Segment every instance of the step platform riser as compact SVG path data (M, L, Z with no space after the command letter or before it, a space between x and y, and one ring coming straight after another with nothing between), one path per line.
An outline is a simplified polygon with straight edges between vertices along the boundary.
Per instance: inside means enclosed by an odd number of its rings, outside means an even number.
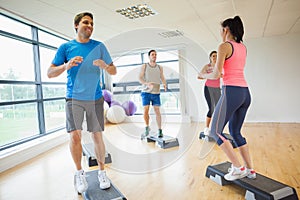
M87 190L82 195L83 199L86 200L126 200L126 198L111 181L111 187L107 189L104 190L100 189L99 185L98 174L98 170L94 170L86 173L86 179L88 183L89 186Z
M94 145L93 143L90 143L86 144L82 144L83 155L86 156L87 160L87 163L89 167L97 166L98 165L94 150ZM113 163L112 162L111 154L106 152L105 157L105 164Z
M165 149L174 147L179 146L179 143L177 138L172 137L164 135L164 136L160 138L161 137L151 135L146 138L147 142L156 142L157 145L161 148Z
M295 189L285 184L279 182L257 173L256 179L250 179L246 177L244 178L233 181L228 181L224 179L224 175L228 173L228 168L232 167L230 162L226 162L215 165L208 166L206 172L206 176L215 182L222 186L230 184L235 184L245 189L246 190L245 197L246 200L277 200L281 199L288 200L299 200Z

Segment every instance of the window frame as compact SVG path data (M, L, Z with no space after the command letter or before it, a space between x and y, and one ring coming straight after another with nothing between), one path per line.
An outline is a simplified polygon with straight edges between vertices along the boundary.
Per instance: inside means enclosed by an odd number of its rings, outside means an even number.
M141 90L138 89L133 91L132 90L128 91L127 92L127 87L132 87L141 85L138 81L120 82L116 83L112 78L112 91L113 95L135 94L140 94ZM135 63L131 64L124 64L120 65L114 64L119 68L141 66L148 61L144 60L146 59L144 58L148 56L148 53L142 50L140 52L136 52L129 55L140 55L140 60ZM177 55L178 59L176 59L157 61L156 63L163 66L164 63L167 63L178 62L178 67L180 67L179 49L169 49L165 50L156 50L158 54L162 52L168 52L177 51ZM167 85L172 84L180 84L180 78L177 78L173 79L166 79ZM181 105L178 113L174 113L164 112L160 114L164 115L182 115L182 105ZM167 92L175 92L180 94L180 87L177 88L169 89L169 87ZM113 87L114 88L119 88L122 90L120 91L114 91ZM165 92L162 88L160 91L161 93L165 93ZM137 115L142 115L142 113L138 113L138 112L134 114ZM116 54L115 58L121 57L117 55ZM123 56L125 55L120 55ZM180 102L180 97L179 100Z
M45 33L63 40L69 41L69 39L60 36L43 29L39 28L35 26L19 20L5 14L1 13L1 15L10 19L26 25L31 28L31 34L32 38L30 39L14 33L7 32L4 30L0 30L0 34L1 36L16 40L22 42L27 43L32 45L33 57L34 68L35 80L29 81L5 80L0 80L0 85L30 85L35 86L36 90L36 98L25 100L8 101L0 102L0 107L4 106L22 104L36 103L37 109L38 124L38 128L39 132L28 137L21 139L17 139L16 141L5 144L0 146L0 151L13 147L53 133L65 128L65 126L61 127L61 126L51 130L46 131L45 120L44 102L54 101L59 100L64 100L65 96L58 97L52 98L43 98L43 85L64 85L65 87L65 82L42 82L41 77L40 54L39 48L42 47L53 50L57 50L58 47L53 46L44 42L39 42L38 36L38 32L41 31Z

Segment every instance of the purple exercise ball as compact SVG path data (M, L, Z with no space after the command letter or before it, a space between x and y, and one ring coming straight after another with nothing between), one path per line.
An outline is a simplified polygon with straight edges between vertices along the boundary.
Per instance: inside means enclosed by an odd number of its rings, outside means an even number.
M108 90L104 89L103 88L102 93L104 100L105 101L110 105L110 104L112 100L112 93Z
M122 106L124 109L127 116L131 116L134 115L137 109L137 107L133 101L129 100L127 101L125 101L122 105Z

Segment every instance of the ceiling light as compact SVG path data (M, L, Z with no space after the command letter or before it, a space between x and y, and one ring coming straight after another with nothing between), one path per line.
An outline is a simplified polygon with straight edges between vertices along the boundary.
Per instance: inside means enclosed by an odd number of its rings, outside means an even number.
M182 36L185 34L181 31L177 30L174 31L168 31L159 33L159 35L165 38L177 37Z
M137 4L139 5L131 6L129 7L116 10L117 13L119 13L124 16L130 19L135 19L150 16L156 15L158 13L155 11L150 7L146 4Z

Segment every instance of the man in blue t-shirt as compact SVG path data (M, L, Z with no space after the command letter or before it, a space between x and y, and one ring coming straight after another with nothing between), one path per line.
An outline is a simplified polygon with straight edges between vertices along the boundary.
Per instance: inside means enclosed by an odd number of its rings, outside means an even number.
M104 170L105 156L105 147L102 136L104 130L103 103L102 91L100 85L100 71L104 70L111 75L116 75L116 68L113 63L110 54L103 43L90 38L93 31L93 14L86 12L75 15L74 24L77 38L63 44L59 47L51 65L48 70L48 78L57 77L65 71L67 71L66 111L66 124L67 132L70 133L70 151L77 170L75 174L75 188L80 193L84 192L88 187L84 172L81 165L82 154L81 137L81 132L85 112L86 113L87 131L92 132L92 136L95 148L95 153L99 167L98 177L101 189L105 189L110 187L110 182Z

